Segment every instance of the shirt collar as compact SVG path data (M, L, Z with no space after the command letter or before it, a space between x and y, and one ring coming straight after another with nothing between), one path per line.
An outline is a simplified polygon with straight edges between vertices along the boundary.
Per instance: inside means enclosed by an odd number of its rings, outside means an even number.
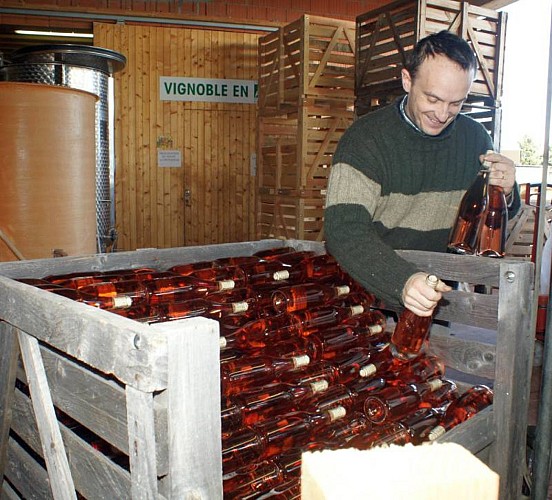
M405 94L401 100L399 106L400 111L401 115L406 122L419 133L425 136L427 135L409 118L406 112L405 108L408 96L408 94Z

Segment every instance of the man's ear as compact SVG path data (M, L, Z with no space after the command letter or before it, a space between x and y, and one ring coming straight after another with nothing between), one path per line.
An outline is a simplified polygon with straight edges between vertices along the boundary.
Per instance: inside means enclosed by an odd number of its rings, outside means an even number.
M411 88L412 82L411 76L409 72L404 67L401 71L401 75L402 83L403 88L406 93L409 93Z

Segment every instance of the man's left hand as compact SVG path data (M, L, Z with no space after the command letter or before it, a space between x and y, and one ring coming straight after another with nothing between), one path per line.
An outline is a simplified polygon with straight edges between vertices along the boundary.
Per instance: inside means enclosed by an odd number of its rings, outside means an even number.
M490 184L502 187L506 196L508 196L513 190L515 182L515 165L513 161L507 157L499 153L489 151L489 152L480 156L480 161L490 163L490 174L489 182Z

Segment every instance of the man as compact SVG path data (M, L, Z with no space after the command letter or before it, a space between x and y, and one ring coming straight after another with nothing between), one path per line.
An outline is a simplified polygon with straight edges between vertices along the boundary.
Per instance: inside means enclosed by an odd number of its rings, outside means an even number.
M443 294L451 288L440 281L435 290L425 283L426 274L397 255L394 249L411 249L445 252L461 198L476 176L483 161L491 163L490 183L502 187L507 195L510 217L517 213L520 203L513 162L501 154L494 153L490 136L482 125L459 112L468 94L476 72L476 59L468 43L450 32L443 31L420 40L401 74L406 95L395 103L360 118L345 132L335 152L328 188L325 215L325 233L327 249L350 275L387 304L403 305L419 316L430 316Z

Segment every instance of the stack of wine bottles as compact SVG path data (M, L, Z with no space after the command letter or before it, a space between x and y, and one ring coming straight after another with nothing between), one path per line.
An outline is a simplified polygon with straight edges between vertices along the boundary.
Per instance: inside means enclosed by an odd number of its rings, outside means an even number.
M351 447L365 449L388 443L420 443L432 440L492 403L492 391L484 386L475 386L461 395L453 382L445 377L445 367L439 358L422 352L416 357L403 359L392 354L387 320L376 297L362 288L330 256L281 246L251 255L178 265L165 270L145 268L104 272L74 273L21 281L87 304L146 323L154 323L198 316L217 319L220 325L222 455L225 498L300 498L300 459L302 451Z

